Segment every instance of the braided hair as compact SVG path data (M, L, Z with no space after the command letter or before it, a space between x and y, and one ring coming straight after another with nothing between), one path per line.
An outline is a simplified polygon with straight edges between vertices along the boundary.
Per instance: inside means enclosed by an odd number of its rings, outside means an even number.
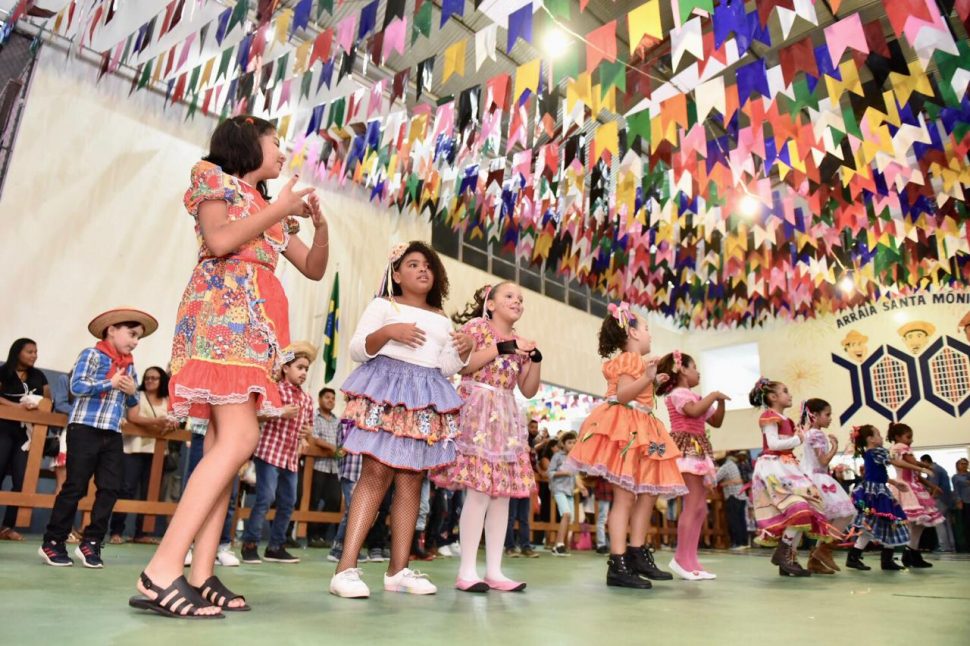
M819 398L813 398L803 401L800 419L800 425L804 426L810 422L816 416L826 409L831 407L827 401Z
M757 382L749 394L749 401L752 406L757 407L763 407L767 408L769 404L768 400L768 396L775 391L782 385L781 382L775 381L762 377Z

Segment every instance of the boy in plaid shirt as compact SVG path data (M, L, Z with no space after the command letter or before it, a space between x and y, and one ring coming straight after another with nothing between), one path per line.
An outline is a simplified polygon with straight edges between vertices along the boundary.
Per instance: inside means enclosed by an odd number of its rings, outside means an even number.
M125 415L138 414L137 380L131 353L142 338L149 336L159 327L155 318L141 311L130 309L114 309L95 317L87 328L99 341L94 347L83 350L71 372L70 391L75 397L66 432L67 449L66 479L57 497L38 553L49 566L73 566L73 561L67 554L65 543L73 525L79 501L87 494L90 478L94 477L97 490L89 524L75 552L87 568L102 568L101 547L112 511L123 484L124 457L121 427Z
M254 463L256 471L256 500L243 534L242 563L257 564L261 562L258 552L258 544L262 536L265 515L276 499L276 514L270 529L270 538L263 557L267 561L285 563L298 563L299 559L285 550L286 530L296 502L300 448L312 432L313 414L313 400L301 387L306 380L308 369L316 354L316 347L302 340L291 345L287 350L295 357L283 367L279 387L280 397L284 407L283 416L268 419L261 427L260 439L254 454Z

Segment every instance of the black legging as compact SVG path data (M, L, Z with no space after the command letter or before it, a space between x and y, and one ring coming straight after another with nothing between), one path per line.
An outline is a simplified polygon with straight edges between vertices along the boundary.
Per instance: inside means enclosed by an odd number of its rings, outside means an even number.
M3 422L0 426L0 486L9 474L12 483L11 492L17 492L22 491L27 461L27 453L20 449L27 439L27 432L15 422ZM2 527L15 527L19 507L8 505L3 518Z

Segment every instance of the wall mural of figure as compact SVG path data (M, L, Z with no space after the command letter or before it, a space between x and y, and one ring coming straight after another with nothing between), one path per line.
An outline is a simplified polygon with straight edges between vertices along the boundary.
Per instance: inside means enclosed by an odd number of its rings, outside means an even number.
M958 330L962 331L965 335L968 342L970 342L970 311L968 311L963 317L958 324Z
M928 343L930 338L935 334L936 328L933 324L925 321L914 321L904 325L898 329L898 334L902 337L905 344L914 355L919 355Z
M841 342L844 351L852 361L861 364L868 354L868 337L855 330L850 330Z

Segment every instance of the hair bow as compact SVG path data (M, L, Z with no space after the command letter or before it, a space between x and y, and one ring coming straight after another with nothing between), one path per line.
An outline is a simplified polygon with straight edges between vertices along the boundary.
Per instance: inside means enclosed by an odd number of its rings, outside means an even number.
M486 285L484 289L483 298L482 310L481 314L482 318L488 318L487 303L491 292L493 288L492 285Z
M666 450L665 443L650 442L648 445L648 456L655 454L663 458Z
M402 242L397 244L390 250L388 258L389 263L393 264L397 262L403 255L410 244Z
M624 329L628 326L633 319L633 315L630 310L630 304L622 300L620 303L610 303L608 306L608 311L611 316L618 321L621 328Z
M850 439L854 444L859 435L860 428L862 427L857 425L853 426L850 432Z
M682 367L682 354L679 349L675 349L672 354L673 358L672 372L675 374L679 372Z
M393 296L392 275L394 268L394 263L401 259L409 244L401 242L391 248L388 257L388 265L377 296L386 296L390 298L396 310L398 305L394 302Z

